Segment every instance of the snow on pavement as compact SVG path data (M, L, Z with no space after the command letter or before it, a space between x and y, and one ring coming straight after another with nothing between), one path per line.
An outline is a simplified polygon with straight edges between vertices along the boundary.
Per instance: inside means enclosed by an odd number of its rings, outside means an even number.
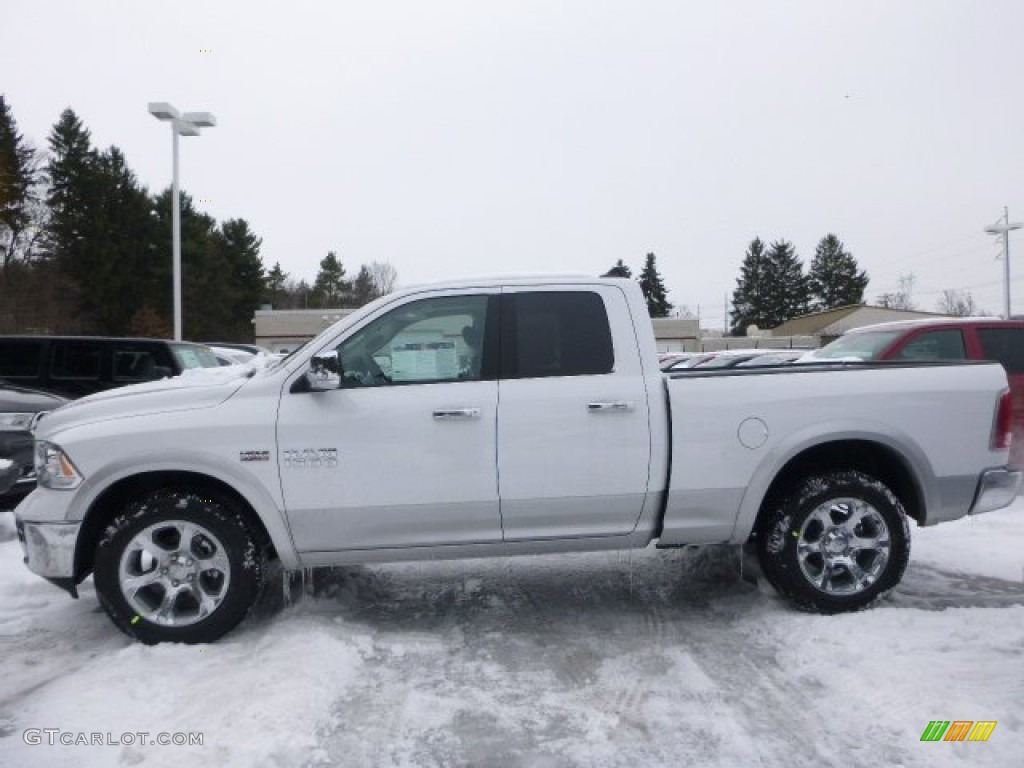
M24 569L10 514L0 512L0 766L542 766L992 766L1024 766L1024 500L1010 509L913 533L913 554L904 582L889 598L865 612L829 617L802 614L738 578L734 553L727 548L605 553L392 565L317 571L290 606L278 581L254 615L216 645L144 647L121 636L99 608L89 579L76 602ZM123 733L203 733L203 745L72 745L25 744L24 731L33 727L122 738ZM929 720L995 720L999 723L986 743L921 743Z

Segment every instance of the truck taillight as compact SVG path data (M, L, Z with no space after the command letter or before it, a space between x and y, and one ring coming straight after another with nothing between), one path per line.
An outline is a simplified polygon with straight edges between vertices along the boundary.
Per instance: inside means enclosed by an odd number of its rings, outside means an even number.
M994 427L991 440L991 449L996 450L1005 450L1010 448L1012 440L1012 397L1009 390L1005 390L1001 395L997 404Z

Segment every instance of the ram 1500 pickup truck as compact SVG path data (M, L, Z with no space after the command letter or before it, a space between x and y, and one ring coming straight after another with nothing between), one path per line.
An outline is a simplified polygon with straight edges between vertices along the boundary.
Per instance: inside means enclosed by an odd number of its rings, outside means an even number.
M243 619L261 589L270 557L287 569L417 559L494 556L726 542L745 546L772 585L803 609L829 613L861 608L899 582L910 554L908 519L929 525L1006 506L1016 496L1022 473L1007 464L1011 410L1006 375L999 364L839 363L662 376L644 297L630 280L579 277L466 281L405 289L382 298L338 322L294 354L272 365L142 384L87 397L53 411L36 426L37 488L15 511L29 569L72 592L91 571L100 603L120 628L142 641L213 642Z

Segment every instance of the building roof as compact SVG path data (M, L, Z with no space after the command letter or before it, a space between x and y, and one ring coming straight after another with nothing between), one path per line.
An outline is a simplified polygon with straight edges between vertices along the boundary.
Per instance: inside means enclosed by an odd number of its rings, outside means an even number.
M798 335L837 336L852 328L885 322L948 317L941 314L921 311L897 309L860 304L855 304L795 317L772 330L774 336Z

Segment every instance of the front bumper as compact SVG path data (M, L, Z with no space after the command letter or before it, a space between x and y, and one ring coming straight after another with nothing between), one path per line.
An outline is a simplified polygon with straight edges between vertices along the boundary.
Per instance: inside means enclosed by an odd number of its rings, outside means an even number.
M74 573L76 544L82 522L49 522L45 523L31 522L16 518L17 533L25 555L25 563L31 571L45 578L58 582L74 579Z
M1011 504L1018 494L1024 474L1021 470L1009 467L993 469L984 471L979 479L977 491L969 512L970 516L1003 508Z

